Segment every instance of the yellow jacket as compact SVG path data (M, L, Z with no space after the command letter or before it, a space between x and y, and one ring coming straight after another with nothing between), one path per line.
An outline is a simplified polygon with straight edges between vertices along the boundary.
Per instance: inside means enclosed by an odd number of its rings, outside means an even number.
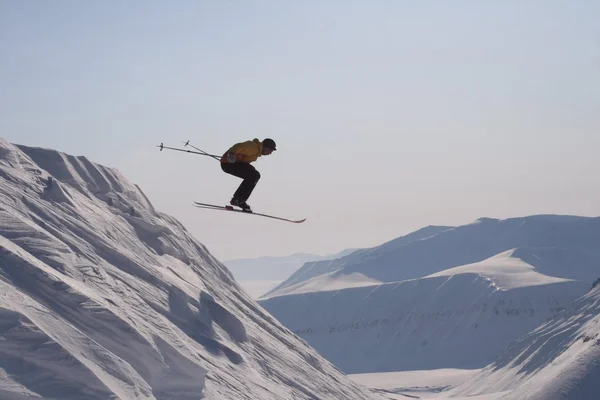
M225 152L221 158L221 163L227 163L227 154L231 152L235 153L236 155L237 162L243 162L250 163L257 160L262 155L263 145L259 139L255 138L255 139L243 142L237 143L230 148Z

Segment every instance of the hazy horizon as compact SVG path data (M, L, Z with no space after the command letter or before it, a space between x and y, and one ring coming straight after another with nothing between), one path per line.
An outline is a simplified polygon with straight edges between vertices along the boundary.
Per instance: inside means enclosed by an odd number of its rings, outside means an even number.
M143 190L157 209L175 217L220 260L303 253L332 254L347 248L370 247L428 225L462 225L481 217L502 218L541 214L600 215L600 183L595 176L600 169L600 111L600 3L546 1L489 3L452 2L332 1L292 3L159 2L0 2L0 137L17 144L51 148L119 169ZM301 226L249 216L193 208L192 201L226 204L241 181L222 172L215 159L170 151L158 152L158 143L180 148L186 140L206 151L219 155L239 140L274 137L279 150L253 164L263 175L249 202L256 211L307 219Z

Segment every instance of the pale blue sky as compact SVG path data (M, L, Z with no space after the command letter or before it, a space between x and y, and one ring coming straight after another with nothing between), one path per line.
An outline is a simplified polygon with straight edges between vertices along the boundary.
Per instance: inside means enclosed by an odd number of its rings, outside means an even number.
M265 1L0 1L0 135L10 142L57 149L120 169L146 192L157 208L180 219L220 259L305 252L332 253L347 247L372 246L428 224L463 224L483 216L500 218L540 213L600 215L600 137L600 2L592 1ZM279 151L254 163L263 176L249 202L255 210L309 219L301 226L249 216L193 209L192 200L226 203L240 181L222 173L216 161L203 157L157 150L157 143L179 147L186 140L209 152L220 154L236 141L269 136L277 140Z

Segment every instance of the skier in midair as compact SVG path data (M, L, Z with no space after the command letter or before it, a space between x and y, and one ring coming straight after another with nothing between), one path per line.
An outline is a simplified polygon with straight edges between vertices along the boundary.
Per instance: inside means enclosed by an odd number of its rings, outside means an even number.
M231 205L239 207L244 211L251 212L251 208L246 202L254 189L260 178L260 173L250 164L263 155L269 155L276 150L276 145L273 139L267 138L262 141L256 138L255 139L237 143L230 147L222 156L220 161L222 170L227 173L243 179L243 180L234 194L230 202Z

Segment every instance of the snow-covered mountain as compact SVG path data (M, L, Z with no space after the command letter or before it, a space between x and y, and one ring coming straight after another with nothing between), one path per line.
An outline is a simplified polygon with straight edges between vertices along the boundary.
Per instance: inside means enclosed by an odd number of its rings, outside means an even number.
M500 399L507 400L592 400L600 397L600 285L596 285L591 291L578 300L564 313L534 329L511 345L496 362L487 367L457 388L447 393L448 396L467 396L503 392L509 392Z
M327 255L321 255L305 253L298 253L287 256L267 256L255 258L238 259L234 259L222 261L225 266L231 271L236 280L252 297L257 298L288 278L292 274L308 262L335 259L342 257L353 252L358 249L346 249L335 254Z
M234 259L222 261L225 266L229 269L238 281L247 280L284 280L300 268L304 264L308 262L336 259L348 255L358 249L346 249L337 253L329 255L321 255L306 253L298 253L287 256L267 256L255 258L238 259Z
M304 264L303 268L268 293L263 297L270 297L290 292L282 290L294 285L297 291L304 285L315 285L309 280L334 272L340 280L349 276L361 277L367 282L392 282L419 278L451 268L481 261L509 250L522 248L546 251L555 251L568 250L557 258L551 255L543 260L544 268L550 268L549 264L555 263L554 270L565 268L564 273L569 274L570 265L576 265L580 261L585 264L582 268L589 272L587 265L597 259L600 250L597 245L600 241L600 218L589 218L573 216L538 215L521 218L499 219L482 218L470 224L457 227L431 226L393 240L373 248L360 250L338 259ZM564 257L575 257L571 260L565 260Z
M226 268L175 219L156 210L138 187L128 181L117 171L91 162L84 157L75 157L51 150L11 145L0 138L0 398L8 400L37 399L220 399L358 399L375 399L380 397L346 377L304 342L292 334L244 293Z
M346 373L362 373L445 368L483 368L495 359L510 343L562 311L587 291L599 274L600 258L600 218L542 215L501 220L487 218L459 227L429 227L372 249L362 250L337 260L309 264L258 302L267 310Z
M405 236L393 240L375 248L359 249L337 258L327 258L326 260L307 262L287 279L264 295L266 297L283 294L289 292L282 290L291 286L298 288L299 284L308 282L311 278L325 275L330 272L339 271L343 269L347 266L358 265L366 265L374 260L377 264L378 257L392 252L397 249L412 241L425 238L450 228L441 226L433 226L424 228ZM367 284L380 281L375 279L364 279ZM355 283L360 282L361 279L355 279ZM357 275L358 278L364 275ZM320 289L326 288L321 286ZM352 281L352 277L348 280Z

